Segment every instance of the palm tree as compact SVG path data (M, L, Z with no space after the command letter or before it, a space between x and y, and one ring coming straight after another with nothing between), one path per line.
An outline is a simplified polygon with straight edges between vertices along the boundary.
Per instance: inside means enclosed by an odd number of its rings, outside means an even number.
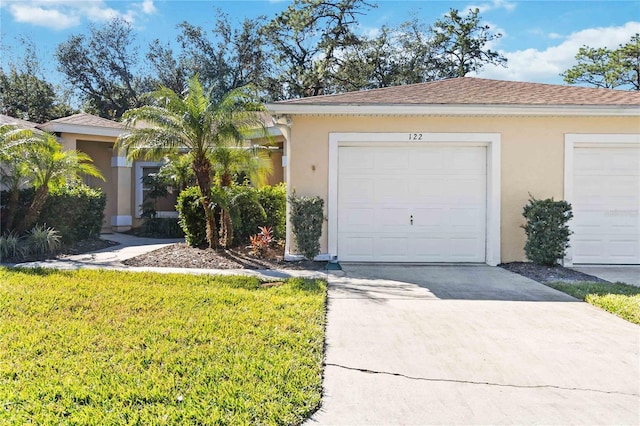
M12 230L19 201L20 189L30 185L32 181L32 177L28 163L25 157L26 150L33 146L41 143L41 139L34 135L32 130L28 129L21 129L9 124L4 124L0 126L0 181L9 191L8 201L5 207L5 212L6 218L5 225L8 230Z
M254 185L258 187L263 186L266 182L266 178L272 173L272 164L267 153L264 148L258 146L244 147L234 147L222 146L215 149L212 154L213 168L218 173L220 186L225 190L232 186L234 176L244 173ZM228 247L233 243L233 224L230 209L232 202L228 198L223 201L221 208L221 242L223 246ZM222 195L226 195L223 191Z
M37 138L34 139L33 131L29 129L21 129L9 124L2 124L0 127L0 160L14 153L16 149L22 145L37 142Z
M21 232L29 228L36 222L47 199L50 189L75 181L81 174L104 179L100 171L92 164L92 160L87 154L74 150L63 150L53 134L43 133L35 136L39 143L31 145L24 151L25 159L30 169L32 183L35 189L35 193L25 215L16 228L16 232Z
M186 95L182 97L166 87L162 87L149 95L155 100L155 105L145 106L127 111L123 116L124 122L130 131L118 139L117 147L123 150L130 160L140 157L157 160L169 154L176 153L186 149L192 157L192 165L201 194L201 202L205 211L207 240L210 248L218 248L217 229L214 212L215 205L211 191L213 172L211 156L215 149L224 146L240 145L247 134L258 129L265 129L259 111L265 110L257 100L255 89L247 86L232 90L219 101L212 99L211 91L205 92L196 75L188 80Z

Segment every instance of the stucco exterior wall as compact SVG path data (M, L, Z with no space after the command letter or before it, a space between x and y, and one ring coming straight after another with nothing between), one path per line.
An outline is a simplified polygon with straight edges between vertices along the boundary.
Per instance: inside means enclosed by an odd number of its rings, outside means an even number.
M104 217L102 227L102 232L111 231L111 216L116 214L117 202L117 189L113 183L111 161L113 143L89 141L84 141L80 140L76 142L76 149L88 154L92 159L95 165L101 172L105 179L105 181L95 178L90 178L88 182L90 187L99 188L106 194L107 199L104 213Z
M318 195L326 201L328 197L328 160L329 132L343 132L494 133L501 134L501 262L524 260L525 234L520 227L524 222L521 214L530 194L538 198L563 199L564 171L564 134L569 133L640 133L640 123L637 117L500 117L486 116L480 117L410 116L333 116L319 115L313 116L291 115L290 139L287 143L289 187L299 195ZM328 248L327 230L325 221L321 243L321 253L326 253Z

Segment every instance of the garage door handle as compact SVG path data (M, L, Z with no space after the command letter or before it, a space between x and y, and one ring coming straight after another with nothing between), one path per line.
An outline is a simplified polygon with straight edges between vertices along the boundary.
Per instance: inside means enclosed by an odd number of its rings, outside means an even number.
M410 224L413 225L413 215L411 215L410 218Z

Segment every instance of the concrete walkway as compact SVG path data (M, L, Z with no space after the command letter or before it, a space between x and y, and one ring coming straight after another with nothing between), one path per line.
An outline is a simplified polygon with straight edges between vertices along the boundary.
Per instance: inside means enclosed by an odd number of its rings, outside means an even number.
M640 287L640 266L609 266L589 265L587 266L572 267L572 269L606 280L613 283L620 282Z
M178 273L220 275L239 275L254 276L264 279L279 279L291 277L326 278L326 272L319 271L289 270L211 269L179 268L147 267L132 267L122 264L123 261L161 248L175 243L184 241L184 239L164 239L144 238L118 233L101 235L102 239L118 242L118 245L102 249L94 252L69 256L58 259L21 263L12 266L30 268L49 268L65 270L90 269L99 269L122 270L138 272Z
M343 265L345 277L330 276L323 406L306 425L487 424L638 424L640 420L640 330L637 326L533 281L501 269L484 266L455 267L451 266L408 267Z

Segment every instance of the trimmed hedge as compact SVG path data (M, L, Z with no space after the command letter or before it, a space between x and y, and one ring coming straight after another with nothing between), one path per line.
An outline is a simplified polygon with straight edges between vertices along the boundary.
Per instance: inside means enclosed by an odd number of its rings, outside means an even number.
M274 186L264 186L258 190L259 201L265 211L267 218L265 225L273 227L273 237L276 239L284 239L286 234L286 186L283 182Z
M556 201L552 199L538 200L531 196L528 204L524 206L523 215L528 222L523 226L527 237L527 241L524 248L527 258L534 263L552 266L565 256L566 250L569 246L569 237L571 233L567 223L573 216L571 205L565 201Z
M182 191L178 197L176 207L179 214L179 220L178 222L184 233L187 244L193 247L203 247L207 245L205 212L201 202L201 195L199 187L193 186Z
M37 223L47 225L58 231L64 244L71 244L88 238L99 237L104 218L104 211L106 204L106 195L100 190L84 185L80 185L70 188L60 188L50 192Z
M234 229L235 244L248 244L250 236L259 233L259 227L265 226L273 228L273 238L278 239L284 239L285 235L286 205L286 184L279 184L275 186L265 186L259 189L249 186L236 186L231 188L232 208L232 217Z
M71 244L89 238L99 236L104 218L104 211L106 204L106 195L99 190L85 185L79 185L72 187L64 187L55 189L50 192L36 224L49 226L57 231L61 237L63 244ZM20 201L17 214L18 218L24 216L34 194L34 190L30 188L20 191ZM8 193L4 191L0 194L3 204L8 201ZM3 218L3 231L4 229L4 222L7 218Z
M324 202L320 197L298 197L293 195L289 198L290 206L290 218L292 226L292 231L295 236L298 250L302 254L309 260L313 260L315 256L319 254L320 250L320 244L319 240L321 236L324 214L323 212Z

